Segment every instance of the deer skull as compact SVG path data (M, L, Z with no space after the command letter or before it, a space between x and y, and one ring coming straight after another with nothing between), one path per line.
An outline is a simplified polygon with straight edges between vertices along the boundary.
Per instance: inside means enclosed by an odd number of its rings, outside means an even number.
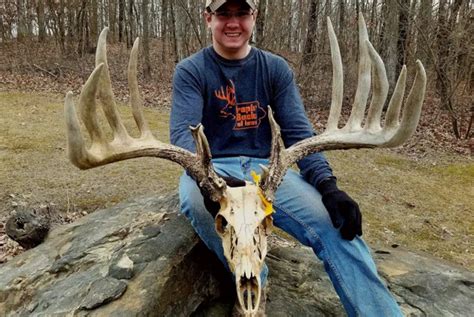
M260 276L267 251L267 236L271 233L272 219L266 200L261 195L259 186L247 181L245 187L227 187L226 195L221 199L221 208L215 219L216 230L222 240L224 254L231 270L235 276L236 289L239 302L245 313L251 315L257 312L260 303L261 291L261 280Z

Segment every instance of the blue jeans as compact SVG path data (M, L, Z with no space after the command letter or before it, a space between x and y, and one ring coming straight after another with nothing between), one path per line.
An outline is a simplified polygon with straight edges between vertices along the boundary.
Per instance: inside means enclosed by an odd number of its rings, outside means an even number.
M295 171L290 169L285 176L275 195L273 220L274 225L289 233L304 245L312 248L317 256L323 263L326 270L345 309L349 316L403 316L398 305L380 279L377 273L376 268L367 246L361 238L357 237L351 241L343 240L338 230L334 228L327 212L321 200L321 196L315 188L309 184ZM224 264L228 268L223 252L220 238L215 231L213 218L204 206L202 196L194 180L184 173L180 180L180 193L181 209L205 244L213 251ZM219 174L252 181L251 170L261 174L260 164L267 165L269 160L246 157L231 157L225 158L213 159L214 168ZM262 276L262 281L266 280L268 270L265 266Z

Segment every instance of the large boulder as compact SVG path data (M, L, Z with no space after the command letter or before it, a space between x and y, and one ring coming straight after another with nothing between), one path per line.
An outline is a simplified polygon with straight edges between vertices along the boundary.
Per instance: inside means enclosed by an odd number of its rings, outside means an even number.
M0 266L0 316L48 316L52 315L91 316L224 316L230 313L235 298L233 283L218 261L201 243L186 219L177 212L178 204L176 195L140 198L89 215L72 224L61 226L50 232L44 243ZM377 249L374 254L381 274L408 316L469 316L474 309L474 273L430 257L398 249ZM270 269L267 314L271 316L342 316L344 312L322 265L308 248L278 243L269 253L267 260Z

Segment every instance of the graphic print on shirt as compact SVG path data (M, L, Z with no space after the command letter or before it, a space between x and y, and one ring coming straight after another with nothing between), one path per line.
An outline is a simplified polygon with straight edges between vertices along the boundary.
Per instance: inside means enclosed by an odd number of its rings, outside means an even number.
M235 121L233 130L239 130L257 128L268 113L261 107L258 101L241 102L237 103L235 86L232 80L228 80L230 84L226 86L225 91L223 87L215 91L215 95L218 99L226 102L225 106L220 111L219 117L228 118Z

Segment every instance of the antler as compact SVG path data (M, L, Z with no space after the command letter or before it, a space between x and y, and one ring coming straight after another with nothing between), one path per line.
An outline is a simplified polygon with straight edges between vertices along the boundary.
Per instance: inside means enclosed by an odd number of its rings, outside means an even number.
M129 135L121 120L117 110L112 89L106 54L106 39L108 28L104 28L99 37L96 55L96 67L81 90L78 105L79 116L89 134L91 143L88 149L80 130L80 126L73 100L73 92L67 92L65 103L65 112L67 127L68 153L72 163L83 170L127 159L142 157L154 157L163 158L180 164L199 183L200 187L207 191L213 201L219 201L223 195L226 187L225 181L220 178L213 170L209 145L204 133L202 125L190 128L196 144L196 155L182 148L161 142L154 138L143 115L141 98L138 90L137 75L138 51L139 39L136 39L131 52L128 70L128 78L130 94L130 101L134 118L140 133L139 138L134 138ZM113 133L113 140L108 142L98 122L96 108L96 95L101 100L102 108Z
M363 15L359 13L359 79L351 114L348 121L344 127L339 130L338 123L341 111L343 94L343 77L341 57L337 40L331 22L328 17L328 28L333 68L333 77L332 100L330 112L326 129L323 133L301 141L285 149L281 136L280 128L275 121L270 106L268 111L272 134L272 144L269 168L262 166L263 172L261 187L267 199L272 201L276 190L289 167L309 154L326 150L385 147L393 147L403 144L414 132L419 120L426 87L426 74L422 63L417 59L417 72L412 88L407 98L401 121L399 116L405 90L406 74L406 67L403 66L387 110L384 128L380 124L381 115L388 91L388 82L383 61L373 47L369 40ZM371 64L373 68L374 79L372 99L370 104L366 121L364 127L362 125L371 82Z
M230 88L228 85L224 93L224 89L222 86L219 90L215 91L215 95L218 99L222 100L227 101L228 105L235 105L235 88L234 84L232 80L229 80L231 85Z

